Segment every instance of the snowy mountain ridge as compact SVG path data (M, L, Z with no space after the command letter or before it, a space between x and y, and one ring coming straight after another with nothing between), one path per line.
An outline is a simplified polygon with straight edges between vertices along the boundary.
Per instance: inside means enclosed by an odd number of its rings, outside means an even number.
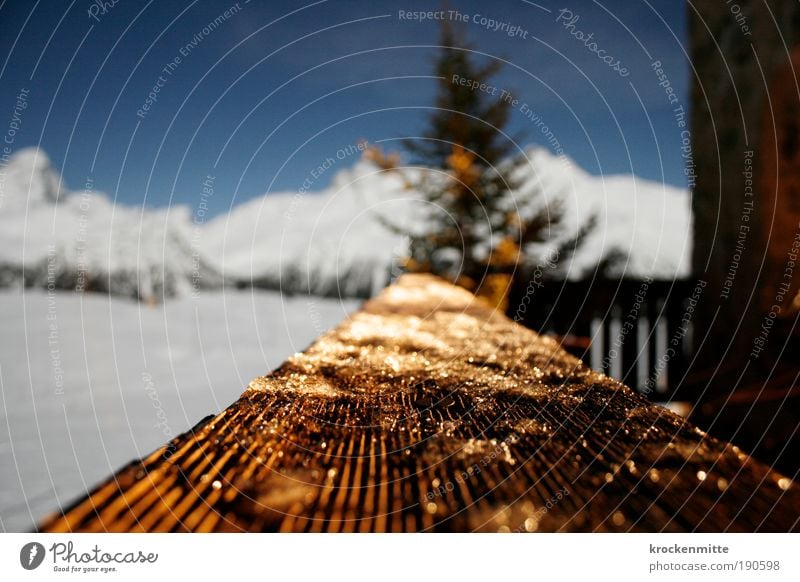
M114 203L104 194L93 190L69 191L62 187L60 177L43 151L32 148L18 151L10 160L3 176L3 188L0 200L0 287L19 286L102 291L144 300L157 300L165 296L184 295L191 291L193 280L198 287L220 287L222 279L218 271L192 250L192 222L189 208L181 206L154 210Z
M431 209L426 201L406 185L422 170L410 168L387 172L363 159L350 168L337 171L329 187L317 193L271 193L236 204L228 214L217 216L201 226L193 224L191 210L184 205L152 210L113 202L104 194L92 190L68 191L42 149L30 148L15 153L0 172L0 285L92 289L143 299L190 294L202 288L216 288L223 285L254 286L333 296L366 296L384 285L408 246L403 236L386 226L386 218L394 225L413 229ZM522 208L542 191L544 204L562 204L566 239L593 215L598 221L582 246L564 267L569 278L587 277L601 260L615 257L614 274L632 277L676 278L688 276L691 228L690 200L685 190L630 176L591 176L566 158L537 147L528 148L518 203Z

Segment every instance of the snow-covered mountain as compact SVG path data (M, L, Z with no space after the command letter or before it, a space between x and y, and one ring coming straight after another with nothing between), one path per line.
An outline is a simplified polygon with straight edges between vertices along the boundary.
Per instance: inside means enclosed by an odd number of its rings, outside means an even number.
M220 287L222 277L200 254L196 247L190 210L182 206L154 210L113 203L106 195L89 189L71 192L62 187L60 177L43 151L29 147L14 154L4 169L2 196L0 200L0 286L28 286L95 290L147 300L188 293L195 288Z
M362 159L350 169L339 171L330 187L318 194L269 194L235 206L230 214L219 216L208 223L201 243L206 254L230 277L237 280L251 280L258 285L310 290L320 294L362 294L385 284L392 262L404 255L407 247L403 237L384 226L386 222L412 229L430 209L421 196L407 187L419 170L387 172ZM531 147L525 152L529 161L518 169L522 185L515 201L522 210L536 202L563 213L562 230L556 241L571 239L593 216L597 222L575 254L561 266L561 273L573 279L589 276L601 261L606 261L611 275L671 279L689 276L692 226L689 194L685 190L629 175L591 176L565 157L558 157L543 148Z
M183 206L154 210L112 203L105 195L92 191L67 191L42 150L26 149L12 156L0 179L0 285L87 287L140 298L187 294L198 287L210 288L225 284L257 286L323 295L364 296L387 283L396 261L406 253L406 240L385 223L412 229L432 208L408 186L420 169L385 172L365 159L337 173L329 187L320 192L272 193L235 205L230 213L218 216L201 226L193 223L190 210ZM598 221L578 251L562 268L569 278L587 277L599 262L613 257L612 272L630 277L676 278L688 276L691 234L690 200L687 191L627 175L591 176L565 157L557 157L542 148L532 147L525 152L530 162L520 170L523 183L517 202L523 208L533 200L562 205L565 229L560 236L566 240L594 215Z
M538 189L555 209L561 200L564 217L563 222L568 233L574 233L594 215L597 224L587 235L582 245L565 267L567 278L576 279L591 276L597 265L604 260L610 261L610 275L637 278L671 279L688 277L690 273L692 226L691 200L687 190L630 175L590 175L565 156L556 156L543 148L531 147L525 152L529 162L521 169L523 185L518 196L523 201Z
M405 255L408 246L403 237L385 225L388 219L394 226L413 227L413 220L425 207L404 185L403 176L396 172L386 172L365 161L360 161L351 168L338 171L328 189L318 193L275 193L247 201L234 207L229 214L216 217L207 224L202 239L202 247L206 255L221 267L226 276L238 281L252 281L254 285L322 295L365 296L389 281L391 265Z

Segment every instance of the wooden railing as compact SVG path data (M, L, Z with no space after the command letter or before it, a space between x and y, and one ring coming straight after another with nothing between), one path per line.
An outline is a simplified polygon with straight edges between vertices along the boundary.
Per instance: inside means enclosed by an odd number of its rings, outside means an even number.
M560 348L557 342L517 325L464 291L427 275L404 276L342 325L268 375L252 381L238 401L152 453L120 470L82 499L42 524L42 531L353 531L787 531L797 529L800 494L796 483L754 460L732 445L711 438L675 414L592 369Z

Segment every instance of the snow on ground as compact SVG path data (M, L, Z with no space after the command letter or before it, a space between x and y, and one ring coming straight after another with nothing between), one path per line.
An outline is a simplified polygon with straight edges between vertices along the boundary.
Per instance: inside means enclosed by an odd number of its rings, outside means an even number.
M296 296L289 298L267 291L202 292L198 298L173 299L157 307L97 294L31 290L0 292L0 468L0 531L24 531L33 527L34 522L62 504L67 504L127 462L146 454L211 413L218 412L237 398L249 380L278 366L288 355L305 349L315 338L358 307L358 302Z

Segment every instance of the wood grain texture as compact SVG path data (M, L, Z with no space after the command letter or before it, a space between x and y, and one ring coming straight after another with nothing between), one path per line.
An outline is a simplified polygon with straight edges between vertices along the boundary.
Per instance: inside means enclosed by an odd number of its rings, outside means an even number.
M254 379L237 402L139 461L133 462L65 511L41 524L42 531L305 531L309 532L510 531L796 531L800 499L796 483L764 466L730 444L713 439L678 416L611 379L593 371L549 339L524 328L482 304L469 293L427 275L406 275L336 329L265 377Z

